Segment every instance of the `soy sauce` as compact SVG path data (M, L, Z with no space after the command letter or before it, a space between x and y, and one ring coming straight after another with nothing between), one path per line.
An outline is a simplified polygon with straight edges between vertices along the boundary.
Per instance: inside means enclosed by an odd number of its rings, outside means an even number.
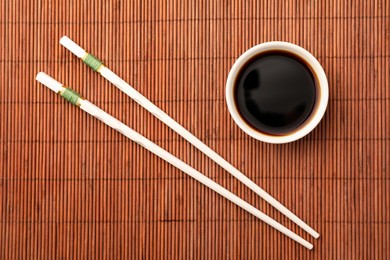
M235 100L237 109L245 121L254 128L262 132L272 135L283 135L291 133L300 127L311 114L315 105L316 99L316 78L308 65L298 57L293 54L285 52L274 51L261 54L252 58L242 68L238 75L235 85Z

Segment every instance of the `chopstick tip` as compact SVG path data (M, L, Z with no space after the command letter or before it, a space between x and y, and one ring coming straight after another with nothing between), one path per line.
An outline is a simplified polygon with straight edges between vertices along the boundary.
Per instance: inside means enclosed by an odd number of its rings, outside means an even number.
M62 44L68 40L70 40L70 38L69 38L65 35L61 37L60 42Z
M60 40L60 44L62 45L71 52L79 58L82 58L85 54L85 50L82 48L72 40L68 37L66 36L62 36Z
M42 82L40 80L44 77L45 77L46 74L43 72L39 72L36 76L36 80L40 82Z
M39 72L36 77L36 80L45 86L49 88L53 91L57 93L63 88L63 85L59 82L43 72Z

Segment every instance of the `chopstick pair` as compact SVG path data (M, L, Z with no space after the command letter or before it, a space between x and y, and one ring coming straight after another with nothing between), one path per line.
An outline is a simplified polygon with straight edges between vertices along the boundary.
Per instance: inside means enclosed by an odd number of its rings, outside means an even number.
M36 77L36 80L60 95L71 103L79 107L86 112L140 145L192 177L245 210L289 237L307 248L312 249L313 245L293 232L274 220L257 209L231 192L221 186L201 173L162 148L138 133L87 100L80 97L78 93L71 89L66 87L62 84L41 71Z
M102 62L87 52L67 37L65 36L61 38L60 43L82 60L95 71L99 72L101 75L125 93L188 141L200 150L235 177L277 209L312 236L318 238L319 234L310 227L285 207L270 195L224 159L165 113L114 73L102 64ZM313 247L310 243L278 223L235 195L225 189L180 160L132 130L107 114L89 102L78 97L78 101L81 108L92 115L98 118L110 126L116 129L131 139L139 143L141 139L149 145L144 147L175 166L231 201L291 238L309 249ZM36 79L50 88L50 85L58 85L59 83L44 74L39 74ZM65 89L57 88L53 89L55 92L66 93ZM131 130L133 135L127 135L122 128L126 128L127 132ZM156 153L153 149L161 149L165 153ZM117 124L121 124L121 128L115 128ZM103 121L99 116L104 114ZM109 124L114 120L116 124ZM170 155L174 157L174 160L170 159ZM199 173L203 177L197 177Z

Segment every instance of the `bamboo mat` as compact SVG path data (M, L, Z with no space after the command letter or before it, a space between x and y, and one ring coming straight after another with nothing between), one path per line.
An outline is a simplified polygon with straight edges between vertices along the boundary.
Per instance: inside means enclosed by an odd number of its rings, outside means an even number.
M0 2L0 157L0 258L67 258L218 259L240 258L287 259L390 259L390 254L390 129L390 5L388 1L269 1L57 1L16 1ZM251 46L270 40L283 40L301 45L316 56L327 73L330 89L329 107L320 125L308 136L292 144L274 145L258 142L244 134L234 123L228 112L224 94L227 75L236 58ZM313 252L305 249L142 148L68 103L34 80L38 71L44 71L79 92L85 97L222 185L234 192L313 243ZM60 46L59 39L66 34L101 59L110 68L303 219L321 234L320 239L314 240L180 137Z

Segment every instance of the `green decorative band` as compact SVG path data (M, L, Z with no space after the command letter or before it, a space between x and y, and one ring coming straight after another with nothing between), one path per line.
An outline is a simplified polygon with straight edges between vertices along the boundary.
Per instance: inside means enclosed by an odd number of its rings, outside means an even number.
M74 105L79 105L78 102L80 98L81 98L79 94L70 88L64 88L66 89L62 92L60 92L60 95L69 102Z
M98 71L99 69L103 64L101 61L91 54L87 53L86 56L83 57L83 62L85 63L95 71Z

